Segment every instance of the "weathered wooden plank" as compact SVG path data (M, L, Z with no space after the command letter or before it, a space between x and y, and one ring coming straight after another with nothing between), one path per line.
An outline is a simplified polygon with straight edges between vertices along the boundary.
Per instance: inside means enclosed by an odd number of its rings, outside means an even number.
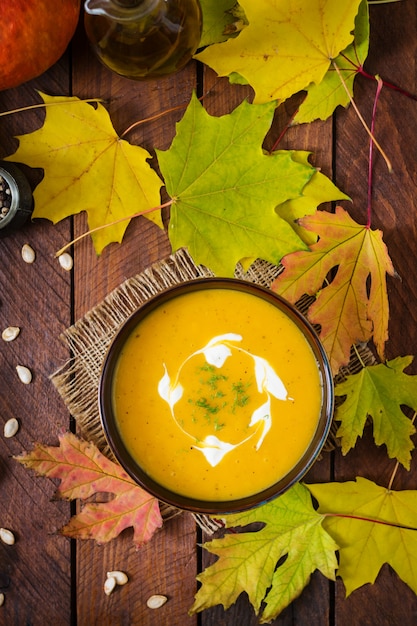
M392 162L393 171L390 175L381 156L375 148L374 155L371 228L380 228L399 278L388 278L388 291L390 302L390 338L387 344L387 359L415 353L417 346L417 329L415 308L417 276L416 264L417 246L415 211L417 155L416 150L417 107L415 101L384 87L380 96L376 113L375 130L376 137ZM417 21L417 4L401 2L371 6L371 48L365 67L371 74L378 74L384 79L416 93L417 89L415 62L417 55L416 27ZM352 593L346 600L343 585L339 582L337 587L336 612L337 623L342 626L354 623L376 626L397 626L414 623L417 618L417 597L386 564L373 585L367 585ZM338 114L336 137L336 166L337 182L352 198L352 203L345 206L359 223L366 224L369 140L353 109ZM378 450L373 443L370 426L365 436L346 458L336 457L335 474L337 480L351 480L360 475L388 487L396 462L388 459L385 446ZM376 83L364 78L358 77L355 89L355 101L369 125L371 119ZM392 489L416 489L415 471L408 472L399 469ZM416 373L416 363L407 372ZM416 469L414 457L412 469Z
M195 624L197 619L186 616L192 603L196 585L197 562L195 524L192 517L187 514L166 522L165 528L153 538L150 544L136 552L131 541L130 532L108 545L98 547L91 542L77 544L77 604L78 626L108 625L119 626L137 624L152 626L156 623ZM195 68L192 64L175 76L156 82L137 83L112 74L95 60L85 46L85 40L81 37L78 45L74 47L74 74L73 83L74 95L81 97L99 97L105 99L115 128L120 135L133 123L166 112L161 118L141 124L126 136L131 143L142 146L153 154L155 148L167 149L175 132L175 122L183 115L183 109L170 113L169 109L187 104L195 83ZM130 224L122 245L111 244L98 259L89 238L76 245L74 251L74 308L76 320L98 303L124 280L170 254L170 248L166 233L141 216ZM109 598L103 594L104 573L112 568L122 569L128 573L130 581L123 589L118 589ZM146 607L146 599L156 592L170 597L168 603L156 613ZM75 233L80 234L86 230L86 220L77 218ZM138 209L132 205L132 214Z
M333 159L332 148L332 121L292 127L285 130L295 109L295 102L289 102L278 109L273 124L264 144L265 150L282 149L306 150L311 152L310 162L328 176L332 176ZM323 626L330 623L330 598L333 593L332 584L318 573L313 578L309 586L298 599L271 623L277 626L288 626L296 624L309 624L313 626ZM245 97L251 99L251 88L236 85L231 86L226 79L219 79L211 70L205 69L204 94L204 104L211 115L220 115L228 113L235 109ZM201 616L201 623L205 626L229 625L256 626L258 620L245 594L241 594L236 603L226 611L219 605L204 611ZM324 481L330 479L331 453L324 453L321 460L312 469L306 477L306 482ZM205 570L216 559L204 549L202 555L202 566Z
M5 602L1 608L0 623L10 625L55 623L65 626L71 621L71 582L70 541L55 532L70 518L69 503L51 501L56 487L48 479L36 477L11 457L31 448L35 440L56 445L58 430L69 427L69 415L48 378L69 356L58 335L70 324L70 277L59 265L53 254L69 236L70 224L64 223L54 227L48 222L39 220L0 240L0 328L15 325L21 327L21 333L13 343L0 345L1 376L0 381L0 525L14 530L17 539L14 546L0 545L0 586L4 586ZM68 58L64 57L58 64L42 77L18 88L0 93L0 111L9 110L40 101L35 89L51 93L69 93ZM36 110L0 118L1 158L12 153L18 144L12 137L34 130L43 122L43 111ZM20 429L13 439L3 438L3 425L11 416L19 419ZM17 364L27 365L33 372L33 382L26 386L18 380L15 369ZM21 248L26 241L37 251L34 265L26 265L21 259ZM39 179L37 173L23 167L33 185Z

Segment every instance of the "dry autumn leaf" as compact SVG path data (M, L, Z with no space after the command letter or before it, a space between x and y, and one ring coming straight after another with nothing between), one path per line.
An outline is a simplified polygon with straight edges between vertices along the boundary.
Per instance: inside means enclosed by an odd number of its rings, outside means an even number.
M15 458L27 468L35 470L38 474L52 478L58 478L61 482L57 491L58 496L65 499L80 499L84 501L98 494L113 494L113 499L105 502L89 502L84 505L80 513L72 517L68 524L61 530L63 534L74 538L93 539L100 543L105 543L116 537L126 528L133 527L134 531L133 540L137 549L150 540L156 530L162 526L162 519L160 514L158 501L138 486L118 464L114 463L102 454L94 445L83 440L70 433L59 436L59 447L36 444L33 450Z
M44 169L44 177L33 193L35 206L33 217L48 219L55 223L70 215L85 211L88 215L89 230L124 219L120 222L91 234L98 255L109 242L121 242L129 221L128 216L147 211L160 205L160 189L163 183L147 161L152 156L141 147L132 145L118 137L113 127L107 111L99 102L95 108L91 105L76 98L52 97L41 93L46 106L45 122L41 128L33 132L19 137L19 145L16 152L5 159ZM154 211L145 216L162 227L160 212Z
M394 270L380 231L371 229L355 222L343 208L337 206L335 214L318 210L315 215L300 220L301 225L319 236L318 242L310 246L310 251L300 251L286 256L282 262L284 270L272 285L272 289L294 303L305 294L317 297L307 313L311 323L321 325L320 337L330 359L333 373L337 373L341 366L349 362L351 346L360 342L368 342L372 337L380 357L384 360L384 349L388 334L389 307L386 285L386 274L394 275ZM368 293L368 279L371 286Z
M325 0L256 0L239 0L249 23L236 38L209 46L195 57L210 66L221 76L237 74L245 79L255 90L255 103L285 99L314 83L319 84L327 73L333 59L353 41L354 22L361 0L340 0L336 3Z

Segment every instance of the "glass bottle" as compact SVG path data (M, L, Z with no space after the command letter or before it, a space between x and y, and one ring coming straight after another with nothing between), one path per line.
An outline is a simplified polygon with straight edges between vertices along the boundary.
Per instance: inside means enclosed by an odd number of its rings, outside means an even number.
M95 53L102 63L117 74L136 80L142 80L161 77L177 71L185 66L197 49L200 40L202 24L201 8L198 0L85 0L85 7L84 21L86 33Z
M33 208L33 201L31 187L26 177L20 169L15 164L0 161L0 239L12 231L21 227L27 220L31 216Z

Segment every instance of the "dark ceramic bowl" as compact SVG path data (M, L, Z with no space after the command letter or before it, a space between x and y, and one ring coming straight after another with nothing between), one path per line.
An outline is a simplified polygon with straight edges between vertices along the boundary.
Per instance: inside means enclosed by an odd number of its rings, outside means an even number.
M110 347L104 362L99 383L99 406L102 425L110 447L121 465L137 484L160 500L178 508L198 513L217 515L246 510L267 502L283 493L306 474L318 456L326 440L332 420L334 401L333 380L327 356L313 328L295 307L270 290L242 280L218 278L206 278L192 280L167 289L147 301L134 312L119 330ZM316 431L308 448L290 472L271 486L256 494L233 500L215 502L186 497L169 490L151 478L130 455L119 432L112 400L112 389L114 373L122 347L134 328L157 307L178 296L197 290L220 289L243 291L263 299L272 304L289 317L302 332L315 357L322 383L322 399L321 410Z

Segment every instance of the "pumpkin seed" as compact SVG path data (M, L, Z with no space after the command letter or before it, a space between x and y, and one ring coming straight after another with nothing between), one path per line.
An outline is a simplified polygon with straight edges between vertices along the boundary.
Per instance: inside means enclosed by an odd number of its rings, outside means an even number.
M36 257L35 252L32 247L28 244L27 243L23 245L21 252L22 259L27 263L30 264L34 262Z
M64 270L69 271L72 269L73 265L73 260L70 254L66 253L62 253L64 254L59 255L58 259L61 266Z
M4 435L6 438L10 438L14 436L15 436L18 431L19 427L19 424L16 418L11 418L5 423L4 428Z
M115 578L117 584L119 585L123 585L127 583L128 581L128 577L125 572L120 571L117 570L113 571L107 572L107 576L108 578L112 577Z
M2 593L0 593L0 607L4 604L5 598L4 594Z
M2 339L7 342L13 341L18 336L20 332L20 328L15 326L10 326L6 328L5 328L2 333Z
M105 594L109 596L113 591L116 586L116 578L112 576L108 577L107 577L104 583L104 590Z
M26 367L21 365L16 365L16 369L18 376L22 383L27 384L29 384L32 380L32 374L29 368Z
M166 596L157 594L150 597L149 597L146 604L147 604L148 608L155 609L157 609L161 607L166 603L168 599Z
M4 528L0 528L0 540L4 543L8 545L13 545L15 542L15 538L13 533L8 529Z

